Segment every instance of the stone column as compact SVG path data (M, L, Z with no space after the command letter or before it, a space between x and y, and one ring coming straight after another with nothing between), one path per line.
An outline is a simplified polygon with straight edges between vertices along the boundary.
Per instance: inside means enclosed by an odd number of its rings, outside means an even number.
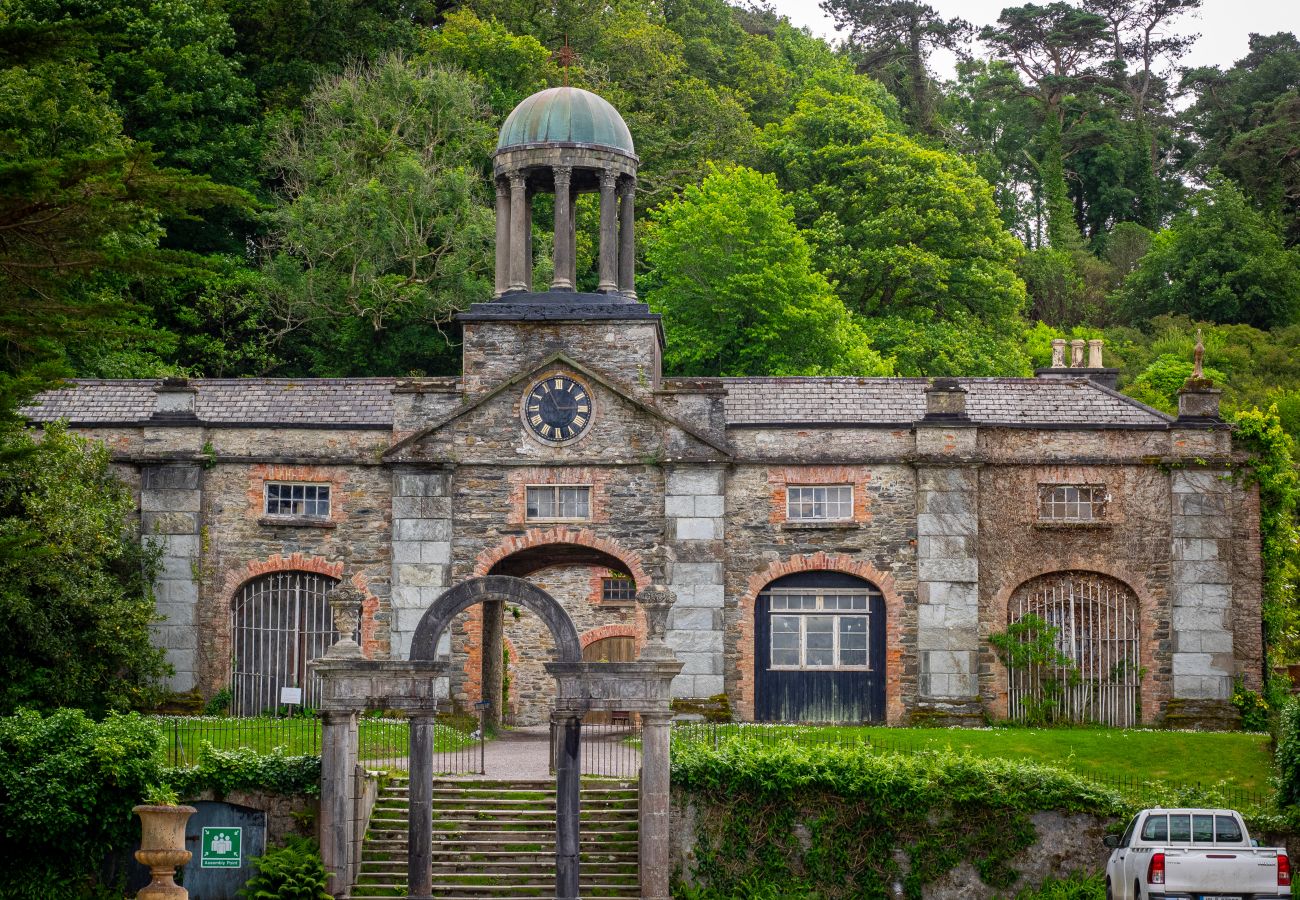
M1196 701L1227 701L1231 695L1231 678L1235 671L1232 613L1233 591L1231 557L1233 534L1229 500L1233 486L1229 472L1185 467L1171 473L1172 511L1172 563L1171 584L1173 652L1172 656L1173 698Z
M673 697L710 697L724 692L723 661L723 607L724 603L723 552L725 501L725 468L718 466L683 466L666 468L665 511L669 557L668 587L678 598L669 615L667 641L684 667L672 684Z
M504 602L500 600L487 600L482 603L481 656L481 675L482 695L480 699L490 703L484 712L483 720L488 729L495 731L501 723L504 670L503 657L503 624Z
M202 549L200 537L201 467L193 462L142 466L140 495L142 534L147 541L161 548L160 568L154 586L157 611L164 620L152 626L154 642L165 650L167 661L175 668L167 686L177 692L189 691L196 686L198 638L196 615L199 593L195 572L202 563Z
M665 712L642 713L642 763L640 785L639 861L641 897L650 900L669 900L670 857L669 847L670 839L670 727L671 713Z
M556 742L553 750L555 759L557 824L556 829L556 895L559 900L575 900L579 899L580 867L579 847L580 841L581 774L580 749L581 716L568 710L553 712L552 721Z
M605 170L601 173L600 182L599 265L599 278L598 291L602 293L613 293L618 290L617 277L617 239L616 174L611 170Z
M495 181L496 197L496 241L495 264L495 286L494 297L499 297L509 288L510 280L510 214L511 200L508 180L497 177Z
M572 166L557 166L553 168L555 192L554 231L554 272L551 290L574 290L574 285L569 274L575 254L575 247L571 240L573 212L571 204L571 187Z
M570 208L572 212L569 220L568 245L572 250L569 255L569 266L567 274L569 280L576 290L577 285L576 262L576 208L578 197L578 192L571 189L570 198Z
M529 280L528 241L529 222L527 212L528 201L526 180L523 172L513 172L508 177L510 189L510 201L509 280L507 290L513 292L525 291Z
M432 792L434 733L434 716L432 711L420 710L410 715L409 760L408 879L408 900L432 900Z
M620 292L631 299L636 299L635 282L635 231L634 222L636 179L632 176L625 176L620 187L620 213L618 279Z
M525 284L527 291L532 292L534 288L533 220L533 204L534 192L526 189L525 196Z
M390 627L393 659L409 659L412 636L424 613L449 585L451 553L451 502L448 491L451 475L447 470L403 466L395 470L393 477L391 590L392 617ZM444 632L437 649L439 654L450 654L450 632ZM446 678L441 678L441 695L446 696Z
M334 896L342 896L349 889L348 874L351 869L351 830L353 771L357 756L356 733L356 712L326 709L322 716L320 837L322 861L329 876L327 888Z

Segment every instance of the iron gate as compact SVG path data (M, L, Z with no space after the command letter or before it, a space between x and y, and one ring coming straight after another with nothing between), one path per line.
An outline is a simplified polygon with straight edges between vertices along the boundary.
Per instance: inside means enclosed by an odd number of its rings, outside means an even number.
M281 687L301 687L303 708L315 708L319 691L319 678L307 676L306 663L312 659L323 655L335 638L330 609L325 595L338 583L336 579L315 573L292 571L267 574L243 585L232 605L232 713L241 716L258 715L279 710Z
M1066 572L1043 576L1022 586L1011 601L1008 619L1012 625L1033 614L1055 630L1054 643L1058 661L1009 669L1009 714L1012 719L1029 720L1034 703L1041 712L1047 703L1051 719L1125 727L1137 724L1140 718L1140 630L1137 605L1128 588L1116 579L1091 573ZM1027 630L1020 640L1031 641L1040 636Z

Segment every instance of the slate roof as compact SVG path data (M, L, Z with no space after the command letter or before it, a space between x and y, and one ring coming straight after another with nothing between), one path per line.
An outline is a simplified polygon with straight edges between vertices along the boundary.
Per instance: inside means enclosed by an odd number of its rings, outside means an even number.
M924 417L926 379L786 378L724 378L666 382L699 388L715 384L728 390L725 401L728 424L741 426L818 424L875 425L907 425ZM209 425L277 425L285 427L391 428L393 378L301 379L255 379L196 379L198 418ZM1087 380L975 378L958 380L967 390L967 413L977 424L1041 427L1166 428L1173 418ZM153 415L154 380L78 380L71 388L43 393L39 404L23 411L31 421L69 420L73 425L96 426L144 424Z
M724 378L728 425L843 423L857 425L909 424L924 417L926 378ZM1174 419L1160 412L1085 379L957 378L967 392L967 416L977 424L993 425L1071 427L1165 427Z
M396 378L286 379L195 379L189 383L198 388L196 410L198 418L206 423L225 425L263 425L391 428L392 421L392 391ZM33 421L51 421L65 417L73 425L124 425L145 423L153 413L156 380L77 380L74 388L45 392L39 396L40 406L27 408L24 412Z

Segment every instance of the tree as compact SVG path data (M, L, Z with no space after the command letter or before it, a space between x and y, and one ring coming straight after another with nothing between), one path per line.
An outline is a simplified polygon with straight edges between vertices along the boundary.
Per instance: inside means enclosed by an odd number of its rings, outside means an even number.
M1161 313L1174 313L1220 323L1244 323L1263 328L1294 322L1300 313L1300 251L1285 248L1276 230L1248 204L1240 190L1227 179L1216 178L1209 189L1195 197L1189 210L1175 218L1168 228L1158 233L1135 271L1124 282L1121 302L1131 321L1141 321Z
M150 646L150 626L156 617L150 585L157 555L134 533L135 503L129 489L112 474L107 446L76 437L60 426L48 426L40 440L12 425L0 433L0 610L11 634L0 651L7 677L0 689L0 712L8 713L17 708L79 707L99 716L109 709L135 708L152 702L158 695L158 681L167 671L162 650Z
M671 338L665 360L669 369L679 374L717 376L774 375L889 374L889 366L873 351L824 277L812 269L809 248L793 221L793 212L773 178L744 167L711 170L700 186L693 186L652 212L646 243L648 303L663 315Z
M451 362L440 329L473 298L491 296L493 221L492 198L481 170L493 137L481 91L464 73L392 56L323 81L308 99L301 126L284 126L273 138L267 160L283 184L269 243L273 312L286 331L298 330L299 351L312 355L311 369L320 375L418 371L433 361Z
M1300 245L1300 152L1300 88L1283 96L1261 116L1257 127L1237 136L1225 149L1219 160L1220 170L1238 183L1260 208L1279 219L1283 224L1284 238L1288 246Z
M1105 46L1108 26L1103 18L1059 1L1043 6L1032 4L1004 9L996 26L988 26L980 31L980 39L990 45L997 56L1012 65L1024 80L1021 91L1039 104L1043 118L1040 134L1039 174L1046 208L1049 240L1060 249L1073 249L1079 242L1065 176L1063 138L1066 122L1066 100L1070 95L1086 85Z
M894 64L901 64L907 74L905 96L910 122L923 132L934 132L934 120L932 80L927 64L928 53L935 49L962 50L973 29L970 24L960 18L944 19L931 5L910 0L824 0L821 7L835 19L837 31L848 30L850 47L861 60L861 70L879 78Z
M982 181L969 163L947 151L928 149L889 129L883 115L866 101L813 88L785 121L764 131L766 154L786 190L792 191L800 225L808 230L817 267L834 281L846 307L863 316L906 314L919 310L945 318L964 312L992 323L1016 318L1024 305L1024 286L1013 269L1022 247L1003 227L988 184Z

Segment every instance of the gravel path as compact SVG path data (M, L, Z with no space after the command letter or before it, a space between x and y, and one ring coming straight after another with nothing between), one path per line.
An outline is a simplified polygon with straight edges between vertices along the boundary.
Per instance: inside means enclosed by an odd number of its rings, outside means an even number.
M530 726L503 730L495 740L487 742L485 752L486 775L471 774L451 776L439 776L440 780L470 780L488 778L499 780L553 780L549 765L549 751L550 731L548 726ZM620 730L609 734L583 734L582 770L585 775L635 777L639 766L639 749L626 743L628 733ZM458 755L457 760L463 764L467 758ZM435 759L435 770L441 760Z

